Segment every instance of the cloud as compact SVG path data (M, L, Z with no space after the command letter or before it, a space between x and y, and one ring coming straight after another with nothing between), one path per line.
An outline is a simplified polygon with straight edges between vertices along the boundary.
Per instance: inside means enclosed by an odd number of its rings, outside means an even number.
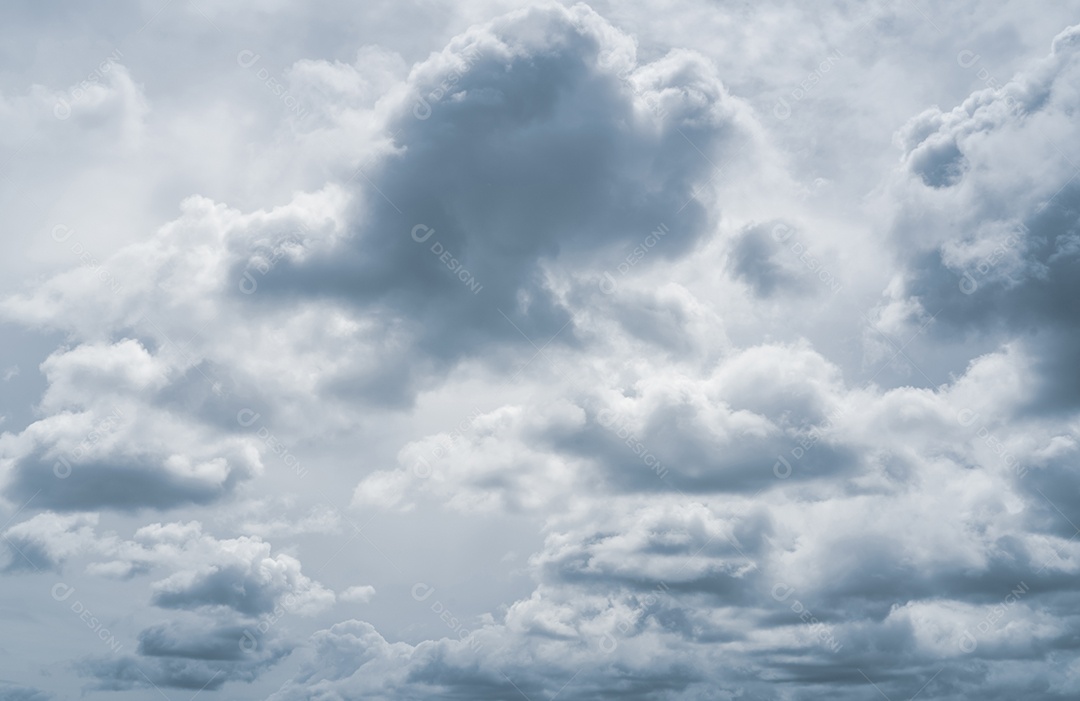
M632 698L693 698L707 689L750 698L770 698L781 682L794 700L814 698L830 683L841 699L859 699L867 687L859 668L891 696L913 695L925 686L932 698L1001 684L1001 699L1028 687L1032 673L1068 682L1066 658L1040 652L1068 648L1080 619L1046 614L1067 609L1078 547L1067 519L1072 503L1060 500L1066 518L1029 486L1033 477L1069 474L1058 466L1075 450L1070 421L1031 417L1014 424L1015 408L1024 402L1024 369L1009 349L975 359L962 375L940 388L847 388L837 367L804 344L761 346L731 354L703 379L680 378L673 372L645 372L622 393L581 393L585 407L567 402L529 413L504 409L472 418L453 433L436 434L412 445L398 457L410 483L400 498L415 501L419 489L453 507L466 493L503 509L528 492L513 481L554 472L523 452L543 447L549 464L565 455L615 456L581 440L593 414L622 417L628 434L660 455L682 448L669 473L686 485L695 441L716 441L726 434L769 437L756 454L753 490L701 485L693 498L656 480L639 484L627 471L613 472L604 488L583 489L590 476L605 475L603 459L583 462L558 511L546 508L545 544L528 562L537 587L495 617L459 618L437 591L418 601L426 609L449 612L452 634L409 646L388 643L369 623L346 622L314 636L318 657L274 697L282 701L312 693L398 697L500 697L518 688L527 694L586 699L612 688ZM730 451L701 449L722 477ZM429 458L424 480L408 467L417 457ZM787 456L792 472L776 475L775 455ZM831 458L830 445L847 457L839 464ZM485 467L490 458L517 469ZM1068 489L1055 484L1046 494L1062 494Z
M612 369L581 370L588 379L558 378L559 385L578 397L533 403L531 411L515 404L469 418L458 431L431 435L408 444L397 454L398 469L375 471L356 486L354 505L410 510L425 496L456 510L541 510L566 501L566 494L687 492L706 493L722 491L750 493L811 480L821 481L855 472L861 447L848 444L838 428L852 401L837 368L805 343L793 345L758 346L731 354L705 373L644 365L623 370L626 389L604 388L603 374Z
M285 553L272 554L272 545L257 537L245 536L229 539L219 539L203 532L200 522L152 524L139 528L133 540L123 540L112 534L98 535L95 531L98 521L97 514L62 515L47 511L4 531L3 538L13 550L6 571L57 569L69 558L79 555L92 559L86 568L91 573L111 577L126 578L164 568L171 573L151 586L151 603L162 608L181 610L231 611L250 618L288 613L311 615L332 606L335 594L302 573L300 561Z
M551 527L542 549L529 562L539 583L532 594L513 603L497 618L459 619L436 588L412 589L419 605L445 617L455 628L449 636L412 645L389 642L368 623L348 620L314 635L302 670L272 698L279 701L317 694L376 698L500 697L517 689L532 697L558 693L570 699L593 698L603 691L643 699L666 693L679 698L717 692L750 698L770 698L780 682L793 699L815 699L823 683L837 684L839 699L862 699L867 687L850 674L859 668L889 695L913 694L925 685L934 699L998 683L1013 691L1027 687L1031 672L1065 682L1068 660L1035 651L1071 648L1080 619L1065 610L1076 599L1059 564L1047 563L1040 576L1022 558L1022 549L1039 549L1038 537L1017 548L1001 530L1000 515L985 508L996 497L990 484L968 495L970 478L929 465L925 469L948 480L933 499L901 492L834 500L746 500L739 503L634 497L591 504ZM952 504L952 519L931 519Z
M567 343L576 337L571 318L549 283L549 269L584 263L648 233L642 226L655 226L682 212L659 258L682 254L709 232L711 223L704 207L692 197L712 170L710 155L721 159L738 139L752 140L754 126L749 111L728 94L708 62L691 52L675 52L651 64L635 65L630 41L582 4L568 10L554 5L517 12L458 36L443 52L414 68L400 98L385 107L391 142L355 180L364 195L349 212L349 239L281 260L260 283L260 303L328 296L394 316L422 354L448 363L497 342L520 344L521 334L544 339L563 329Z
M264 637L251 629L237 626L215 626L207 621L197 630L183 630L169 624L146 629L139 635L139 655L124 655L114 658L91 658L80 661L76 666L80 675L94 679L87 689L102 691L113 691L157 687L213 691L232 681L250 682L289 654L290 647Z
M300 573L300 563L295 558L281 554L270 558L270 544L243 537L234 541L222 541L217 562L202 562L200 568L177 573L155 584L152 600L155 605L166 608L189 609L199 607L228 607L240 613L253 616L272 612L279 602L298 613L316 611L329 605L334 599L334 594Z
M911 120L897 137L904 150L903 164L892 188L896 201L892 235L907 263L902 292L887 302L882 317L896 311L916 326L932 320L927 332L948 343L981 338L1000 344L1016 339L1037 368L1027 411L1056 412L1075 410L1080 389L1068 369L1080 348L1074 329L1077 321L1075 306L1065 302L1076 297L1078 185L1075 121L1070 118L1078 100L1071 86L1078 76L1076 26L1059 33L1048 56L1008 82L977 91L948 113L934 107ZM987 71L970 51L957 57L961 64Z
M42 513L5 530L2 535L4 543L9 552L9 561L0 571L5 573L53 570L58 572L63 562L72 555L92 549L95 543L94 530L98 522L97 514L80 514L64 516L53 513Z
M391 140L361 177L295 197L284 207L245 214L197 196L184 201L181 216L148 239L119 249L113 256L52 277L2 302L6 318L72 334L76 345L60 349L41 366L49 383L41 406L46 416L0 442L12 462L3 491L9 499L61 510L174 508L222 501L262 471L261 448L237 423L238 412L251 408L263 420L313 434L355 422L355 400L402 406L449 365L469 356L491 357L499 345L521 346L521 335L579 343L570 309L556 292L553 272L568 265L582 270L642 236L641 222L660 223L680 212L655 261L683 254L707 236L714 221L702 201L714 158L731 158L758 134L750 110L728 94L708 61L691 52L677 51L647 64L636 64L632 42L588 8L551 6L522 11L468 31L419 66L375 108ZM53 237L66 244L75 233L61 225ZM467 290L455 259L476 279ZM266 353L245 353L254 344Z
M11 507L1 566L12 586L39 587L31 572L73 572L116 580L95 608L126 626L127 654L78 662L91 690L214 689L256 680L288 654L299 658L273 699L424 698L841 699L1074 698L1079 514L1076 305L1078 29L1062 31L1043 60L1021 64L1034 30L1006 3L999 12L831 7L812 18L781 3L755 8L607 8L616 26L585 5L541 4L487 21L498 4L429 6L423 18L380 4L316 37L320 61L281 38L266 12L221 55L270 116L253 114L208 84L231 77L222 66L181 67L218 125L184 137L191 111L143 64L154 105L121 65L81 92L67 119L47 112L69 92L33 87L26 97L0 97L1 139L50 136L65 154L144 154L147 141L200 145L189 154L152 152L200 190L148 235L105 245L68 210L33 228L62 266L2 291L0 317L61 339L52 355L17 357L24 374L40 360L41 401L0 438L0 490ZM379 566L335 562L349 515L332 501L350 493ZM392 10L414 29L358 50L356 26ZM238 27L242 16L184 9L187 20ZM913 114L895 136L900 162L872 140ZM244 173L209 151L256 151ZM373 619L334 622L339 600ZM174 193L130 191L131 201L175 202ZM0 697L35 699L36 689L0 685ZM949 64L928 85L926 53ZM970 79L990 86L958 100ZM300 557L324 563L317 582ZM320 7L319 28L343 17ZM446 47L420 60L436 36Z
M239 626L226 626L214 628L209 630L184 628L173 623L159 625L146 629L139 634L138 653L145 657L166 657L216 661L236 661L244 658L246 654L240 643L246 641L245 631L252 633L249 629Z
M109 508L132 510L148 507L165 508L187 503L205 503L220 498L263 468L251 440L224 436L152 402L169 385L170 366L133 338L111 344L91 343L56 352L41 365L49 384L41 405L50 414L17 434L3 434L0 445L14 460L3 490L11 500L25 501L33 497L39 506L73 511Z
M792 231L790 226L780 221L745 227L733 243L729 265L735 276L749 284L757 297L768 298L781 294L804 294L813 292L818 288L808 284L793 263L793 257L784 256L780 243L790 238Z
M375 587L369 585L359 585L349 587L337 595L339 600L344 601L358 603L369 603L376 593Z
M399 469L378 471L363 479L357 487L352 501L355 505L412 510L417 496L426 493L444 501L452 508L464 511L541 508L579 482L584 465L573 459L568 459L553 451L550 440L560 433L572 432L583 424L586 416L580 407L564 401L535 412L526 412L523 407L510 406L470 417L464 430L430 436L406 445L398 455Z
M95 535L96 517L62 516L46 512L5 532L40 560L39 568L58 568L61 561L78 553L93 559L86 569L89 574L128 579L161 569L171 572L151 585L150 604L175 612L178 618L147 627L138 634L137 653L84 658L76 665L80 674L94 679L90 689L115 690L157 686L191 689L215 689L232 680L252 681L292 651L296 644L284 632L289 627L280 620L291 615L308 616L331 607L336 595L301 572L299 560L284 554L271 555L271 545L255 538L218 539L204 533L199 522L151 524L138 529L133 540L122 540L113 535ZM352 595L374 594L372 587L361 587Z

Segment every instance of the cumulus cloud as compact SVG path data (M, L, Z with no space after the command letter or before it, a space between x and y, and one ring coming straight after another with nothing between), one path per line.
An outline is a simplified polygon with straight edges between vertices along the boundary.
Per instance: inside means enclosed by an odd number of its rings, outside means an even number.
M272 612L279 601L289 598L288 606L298 613L314 611L333 603L334 594L300 573L300 564L295 558L281 554L270 558L270 544L246 537L230 541L220 541L216 562L203 560L198 569L179 572L156 583L153 589L152 601L156 606L189 610L201 607L226 607L246 615L255 616Z
M93 692L186 688L213 697L327 698L800 699L1074 698L1079 542L1076 295L1078 29L1060 31L1043 57L1023 63L1036 34L1065 13L1008 28L950 9L870 8L861 21L841 2L811 21L789 5L647 9L537 3L502 14L497 1L403 15L420 38L401 41L396 9L376 3L350 19L319 5L319 47L272 42L273 13L185 9L176 27L229 35L226 66L175 67L206 92L224 149L256 151L245 174L193 155L207 179L144 235L109 242L56 212L38 233L62 263L1 290L0 318L57 346L50 354L0 354L35 393L0 435L1 570L12 587L46 591L45 576L82 577L79 605L116 620L123 654L68 654L81 644L65 635L62 653ZM186 111L153 69L122 58L85 85L0 94L0 140L50 137L66 153L147 157L147 143L182 142ZM88 622L59 607L0 614L22 641L29 631ZM213 88L234 78L262 101L261 113ZM4 681L0 699L41 701L44 691ZM922 53L948 56L940 79L926 84ZM871 136L895 128L896 162ZM361 26L384 15L385 45ZM997 57L951 43L994 42ZM231 36L243 22L270 34Z
M98 691L115 691L159 687L193 690L217 690L230 681L250 682L288 654L288 648L279 644L263 645L261 637L252 637L250 629L228 626L208 630L178 631L161 627L148 629L139 636L139 656L125 655L118 658L98 658L83 660L78 665L79 673L94 679L87 689ZM239 643L251 641L251 648L246 652Z
M152 686L217 689L230 680L251 681L291 652L296 643L284 632L290 627L280 620L293 616L309 616L330 607L336 595L301 572L299 560L284 554L271 555L271 545L253 537L219 539L204 533L199 522L152 524L138 530L133 540L122 540L111 534L95 535L96 518L43 514L8 530L5 536L18 539L28 557L38 557L37 568L57 567L63 558L82 552L93 559L85 569L92 575L127 579L152 572L169 571L168 575L151 584L149 604L176 613L177 618L145 628L138 634L135 654L87 657L78 663L79 674L93 678L91 689L116 690ZM347 591L353 601L375 593L369 586Z
M826 479L855 471L857 450L843 441L836 430L852 401L836 367L804 345L754 347L725 358L705 376L641 366L626 374L624 389L581 392L574 402L563 398L527 411L521 406L505 406L493 412L470 417L460 431L432 435L409 444L397 455L398 469L375 471L358 485L353 504L412 510L421 496L429 494L450 507L459 510L544 509L567 495L601 490L619 492L757 492L784 484Z
M7 529L2 534L5 546L9 549L9 560L2 572L58 570L67 557L92 548L95 544L94 529L98 521L97 514L80 514L68 516L61 516L54 513L42 513Z
M1067 369L1079 346L1071 329L1075 325L1072 281L1075 277L1076 165L1074 122L1068 116L1075 109L1076 27L1071 27L1054 38L1049 56L1001 86L982 89L948 112L934 108L912 119L897 136L903 151L903 164L894 187L897 197L893 234L909 263L901 291L894 294L881 316L896 308L916 326L933 317L928 332L946 339L984 337L994 344L1016 339L1038 369L1028 402L1032 412L1073 410L1078 390ZM985 71L971 51L959 55L957 61Z
M238 435L237 413L254 405L265 421L288 406L293 419L302 417L314 391L342 408L358 396L377 403L405 403L439 365L488 352L492 341L519 346L528 338L557 336L570 343L579 335L551 277L569 265L584 270L595 257L641 237L641 222L658 222L675 212L682 213L656 260L692 249L716 221L701 202L714 159L729 160L757 135L749 109L727 93L708 61L679 50L651 63L637 64L631 41L584 5L568 10L553 6L522 11L468 31L423 63L376 108L393 139L361 176L294 199L287 207L245 215L200 197L185 201L182 216L147 241L125 247L106 260L58 275L2 304L6 316L31 325L67 331L80 341L41 365L49 384L41 407L49 415L3 441L12 461L4 493L14 501L35 496L46 507L69 510L162 508L219 501L263 469L253 439ZM288 423L331 428L349 421L320 399L324 421ZM277 364L243 351L250 345L279 348ZM123 414L104 439L96 426L113 414ZM65 225L52 233L65 243L73 234ZM305 366L321 367L314 375L294 369ZM74 449L81 464L70 465Z
M366 603L370 602L377 592L374 587L370 585L358 585L347 588L337 596L342 601L358 603Z
M645 236L642 226L655 226L680 211L680 226L672 232L661 257L686 252L714 223L693 195L706 184L713 160L734 155L734 142L754 139L754 121L747 108L729 95L709 63L693 53L675 52L653 63L637 66L631 42L584 5L567 10L555 6L520 11L456 37L445 50L413 69L400 99L384 107L392 142L356 180L364 194L349 213L349 240L309 251L302 259L288 257L267 274L259 301L328 296L394 313L423 354L451 361L495 341L521 344L521 334L545 338L563 329L567 342L575 337L571 317L550 284L551 268L577 267L618 245Z
M1076 616L1054 619L1045 613L1074 598L1072 591L1051 592L1069 579L1070 564L1024 561L1044 549L1036 536L1023 546L992 534L1004 528L997 513L959 503L995 500L991 489L966 497L964 476L958 473L938 496L940 503L900 492L830 501L746 500L736 504L634 498L592 507L554 528L530 564L540 582L531 596L514 602L498 620L461 621L453 635L413 645L389 642L369 624L351 620L316 634L310 643L315 657L273 699L304 698L309 692L388 699L403 695L497 696L519 689L530 696L559 693L573 699L593 698L601 689L644 699L663 693L692 698L707 691L769 699L777 682L783 682L793 698L814 699L822 683L838 683L840 698L860 699L866 688L849 687L852 669L861 669L889 694L916 692L931 679L933 694L996 683L998 665L1037 664L1040 675L1067 676L1068 661L1055 657L1033 663L1032 649L1060 649L1076 629ZM449 611L437 592L421 587L412 593L426 609ZM950 523L930 520L948 508L955 514ZM1009 690L1024 688L1018 677L1007 675ZM980 523L985 536L964 532Z

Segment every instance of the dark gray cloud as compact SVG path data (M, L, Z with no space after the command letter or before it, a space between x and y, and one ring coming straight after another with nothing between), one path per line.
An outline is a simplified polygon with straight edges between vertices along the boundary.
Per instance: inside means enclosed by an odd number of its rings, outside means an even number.
M671 231L656 259L682 255L709 231L710 216L694 195L717 168L751 139L747 118L707 63L694 55L675 54L639 71L630 84L606 63L612 50L607 23L581 5L570 11L554 7L529 9L457 38L448 50L414 73L409 89L421 97L402 101L386 122L394 150L377 158L349 183L363 194L348 223L353 238L324 251L313 251L300 261L283 257L260 281L255 301L280 303L281 298L339 297L381 316L390 315L415 337L415 349L423 355L450 362L465 355L489 353L492 342L529 347L522 334L543 341L561 331L558 343L574 343L576 332L569 313L546 281L544 268L585 267L591 262L616 260L660 223L670 222ZM426 110L417 101L446 79L453 86ZM658 116L646 106L646 97L662 111ZM397 370L379 374L392 379Z
M68 475L62 479L57 476L57 460L38 452L18 460L5 492L10 499L25 501L34 495L36 505L62 511L84 511L100 509L127 511L149 508L166 509L188 504L205 504L219 499L230 492L247 474L245 470L234 470L220 483L177 474L163 464L166 457L159 454L119 455L109 460L89 460L71 465L70 473L62 464L58 472Z
M138 637L138 654L145 657L166 657L213 661L236 661L244 659L255 649L267 646L256 624L213 627L209 629L203 627L181 626L171 622L143 630Z
M80 675L94 679L87 688L97 691L116 691L157 687L213 691L232 681L251 682L288 655L292 647L259 632L255 626L216 626L210 625L198 629L183 629L174 625L163 625L145 630L140 634L138 655L123 655L117 658L87 658L76 665Z
M152 600L155 605L165 608L188 609L203 606L218 606L230 608L247 615L255 615L272 611L278 592L267 589L263 580L245 564L218 566L197 577L181 588L161 590L155 593Z

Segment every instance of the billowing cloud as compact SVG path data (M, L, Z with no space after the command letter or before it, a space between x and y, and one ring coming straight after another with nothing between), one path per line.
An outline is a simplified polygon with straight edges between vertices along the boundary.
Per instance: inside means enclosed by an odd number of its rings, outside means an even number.
M334 595L302 574L298 560L287 555L270 556L270 544L254 539L241 538L231 541L220 541L216 561L203 561L198 569L178 572L154 584L152 600L156 606L188 610L201 607L225 607L250 616L271 613L278 602L288 597L288 606L298 614L315 610L333 603Z
M915 328L933 319L927 331L949 341L983 337L998 344L1015 338L1037 366L1028 409L1037 412L1074 410L1079 390L1068 371L1080 345L1071 330L1076 324L1073 281L1076 277L1077 161L1075 123L1070 117L1078 99L1071 87L1078 75L1076 26L1055 37L1048 57L1006 83L978 91L947 113L935 107L909 121L898 137L905 161L894 186L897 199L893 236L909 263L907 274L882 316L901 310ZM967 50L957 55L959 64L984 72L979 55Z
M1076 132L1079 30L1065 27L1078 3L1038 10L999 0L986 10L832 2L808 12L789 3L641 5L480 2L374 3L362 8L282 1L243 10L172 5L72 41L72 50L21 52L0 102L0 193L20 245L6 244L12 281L0 291L4 399L0 450L0 572L14 602L0 610L17 682L0 682L0 701L186 690L205 699L786 699L1069 699L1077 697L1080 446L1076 272L1080 179ZM66 32L73 15L23 17L47 41Z
M97 514L80 514L68 516L61 516L54 513L44 513L6 529L1 536L9 553L9 562L3 567L3 572L57 570L67 557L91 548L95 544L94 529L98 521Z
M682 254L708 233L715 220L695 197L719 162L726 162L756 137L750 110L729 95L709 62L691 52L674 52L652 63L637 65L632 43L585 5L566 10L556 6L523 10L467 32L413 70L398 99L385 107L391 141L353 178L365 194L350 211L349 240L284 259L258 283L269 292L258 301L329 296L409 320L400 330L413 336L420 352L445 360L473 354L492 342L522 343L521 335L546 338L570 325L561 335L568 342L576 337L571 317L549 280L566 266L580 267L679 214L679 228L672 229L661 257Z

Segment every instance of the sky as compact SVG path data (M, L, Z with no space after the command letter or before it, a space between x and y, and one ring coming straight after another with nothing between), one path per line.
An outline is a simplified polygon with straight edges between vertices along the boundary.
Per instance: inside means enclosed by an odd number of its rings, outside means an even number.
M231 701L626 700L663 701L1063 700L1080 698L1080 54L1080 0L930 3L925 0L534 2L419 0L348 2L157 0L38 3L13 0L0 13L0 701Z

